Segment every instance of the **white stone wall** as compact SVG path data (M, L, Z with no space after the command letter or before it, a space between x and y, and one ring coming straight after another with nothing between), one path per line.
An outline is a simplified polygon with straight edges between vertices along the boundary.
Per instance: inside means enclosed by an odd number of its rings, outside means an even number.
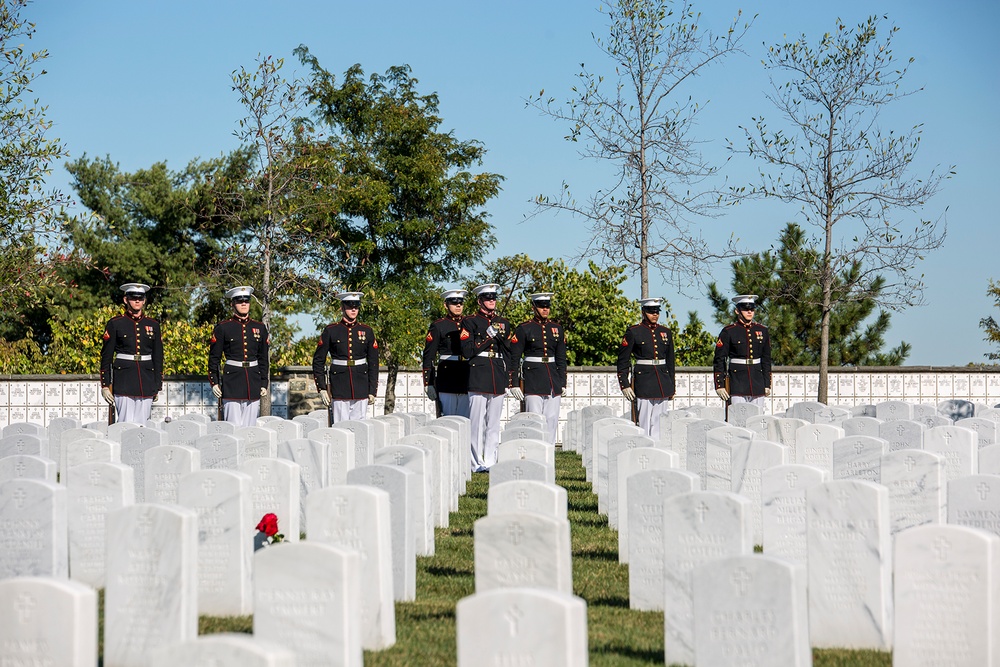
M945 399L960 398L991 406L1000 404L1000 367L987 369L953 368L925 368L833 369L829 379L829 404L851 406L900 399L916 403L935 404ZM84 423L107 419L107 406L100 398L98 380L91 376L0 376L0 427L11 423L25 421L42 424L55 417L74 417ZM618 389L615 372L611 367L571 368L561 410L563 421L571 410L594 404L609 405L624 414L628 408ZM191 378L167 381L153 409L153 419L193 412L215 415L217 404L207 382ZM794 402L815 399L818 379L816 369L781 368L774 372L771 412L781 412ZM685 368L678 371L675 405L716 405L719 401L713 389L711 369L706 368ZM433 411L433 404L425 398L420 370L408 370L398 373L395 390L397 411ZM272 381L272 414L288 417L288 380ZM383 413L386 375L383 371L376 403L371 409L372 416ZM518 411L520 404L509 398L505 406L504 420Z

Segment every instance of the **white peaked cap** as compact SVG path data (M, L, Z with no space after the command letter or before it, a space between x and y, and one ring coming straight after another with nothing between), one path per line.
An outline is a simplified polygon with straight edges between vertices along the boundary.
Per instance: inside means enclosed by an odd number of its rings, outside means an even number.
M441 293L441 298L444 299L456 298L460 298L464 299L467 293L466 290L458 289L451 289L445 291Z
M758 295L754 294L747 294L743 295L739 295L732 298L732 302L736 305L738 305L746 303L755 304Z
M641 307L660 307L662 304L662 298L651 298L641 299L640 302Z
M529 295L529 299L533 302L540 301L550 301L554 295L554 293L536 293Z
M363 293L359 292L342 292L335 295L334 297L342 302L347 301L359 301L360 303Z
M500 286L496 284L483 284L478 286L473 289L473 293L478 296L484 293L495 293L499 294L501 290Z
M139 293L146 294L151 289L149 285L138 283L127 283L120 286L120 290L125 293Z
M230 289L225 292L225 295L227 299L231 300L237 297L247 297L251 296L254 290L249 286L238 286Z

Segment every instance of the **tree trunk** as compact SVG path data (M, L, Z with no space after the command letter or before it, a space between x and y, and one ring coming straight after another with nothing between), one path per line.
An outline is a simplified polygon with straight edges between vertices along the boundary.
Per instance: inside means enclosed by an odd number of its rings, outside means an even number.
M386 364L387 374L385 396L384 414L390 414L394 412L396 400L395 391L395 385L399 370L399 366L398 362L392 354L387 351L386 358Z

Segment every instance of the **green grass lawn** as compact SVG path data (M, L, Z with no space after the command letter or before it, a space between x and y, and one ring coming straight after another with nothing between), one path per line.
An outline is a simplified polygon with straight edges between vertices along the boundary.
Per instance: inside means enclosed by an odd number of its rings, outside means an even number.
M574 593L587 601L590 664L595 667L619 667L663 664L663 613L629 610L627 565L619 564L617 556L617 532L608 527L606 516L597 513L597 498L586 480L580 457L572 452L556 452L556 482L567 489L572 535ZM397 643L389 649L365 653L365 665L385 667L441 666L456 665L455 607L458 600L474 593L473 523L487 512L488 475L478 474L468 483L466 494L460 498L458 511L451 514L449 527L436 529L436 552L434 556L417 558L417 600L396 604ZM890 667L891 654L872 651L814 650L814 664L818 667ZM199 633L230 632L251 632L251 617L201 617Z

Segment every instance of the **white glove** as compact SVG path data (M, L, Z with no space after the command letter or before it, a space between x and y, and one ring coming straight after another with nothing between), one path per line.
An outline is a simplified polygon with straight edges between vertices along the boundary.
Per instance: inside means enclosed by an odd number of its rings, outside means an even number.
M262 387L260 391L260 395L261 397L265 397L268 393L268 388L266 387Z
M489 325L486 331L486 332L489 337L496 337L498 333L498 331L491 325Z
M524 396L523 391L518 387L513 387L509 389L510 396L519 401L524 401Z
M768 388L765 388L765 397L769 397L771 394L771 390L768 386Z
M329 393L324 389L319 391L320 397L322 402L325 407L329 407L331 404L331 399Z
M221 398L223 393L222 390L221 385L215 384L217 385L212 385L212 392L216 398Z
M114 397L112 391L110 387L101 387L101 395L104 400L110 405L114 405Z
M716 392L720 398L724 401L728 401L730 399L730 395L728 391L724 388L716 388Z
M427 385L425 388L425 393L428 399L432 401L437 401L437 393L435 387L431 385Z
M373 405L375 403L376 397L373 393L368 396L368 403L369 405Z
M630 402L635 401L636 397L634 390L630 387L626 387L622 389L623 396Z

